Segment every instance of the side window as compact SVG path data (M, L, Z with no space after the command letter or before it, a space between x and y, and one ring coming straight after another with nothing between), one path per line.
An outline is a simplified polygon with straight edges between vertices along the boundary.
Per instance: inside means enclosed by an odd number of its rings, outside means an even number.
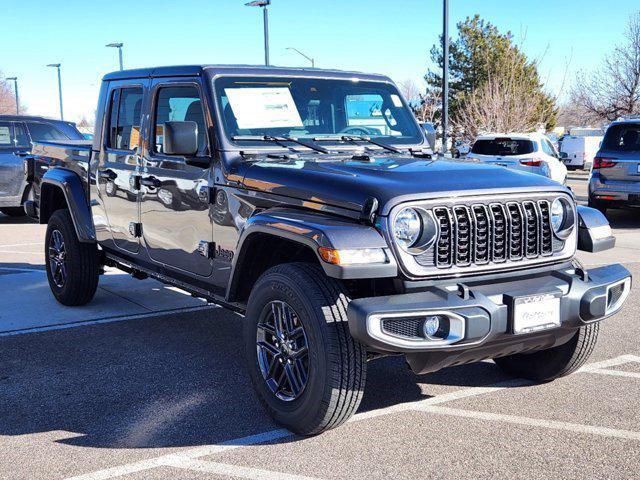
M27 129L24 123L19 122L14 124L15 143L17 147L21 147L30 148L31 144L29 136L27 132ZM63 138L66 139L66 137Z
M542 148L544 152L545 153L550 156L556 157L556 155L555 151L553 147L549 141L543 138L542 143Z
M68 140L68 137L54 127L50 125L45 123L35 122L30 122L26 125L28 126L29 132L33 141L61 141Z
M13 148L14 146L13 131L12 133L13 128L11 122L0 122L0 148Z
M110 110L109 125L109 133L108 146L115 149L126 150L132 150L139 144L140 136L141 114L143 91L141 87L117 89L112 93Z
M195 122L198 127L198 155L203 155L206 150L207 144L207 128L205 120L204 112L198 89L194 86L180 86L170 87L168 86L159 88L156 99L154 121L155 137L155 152L159 153L163 153L164 133L164 123L168 121L188 121Z

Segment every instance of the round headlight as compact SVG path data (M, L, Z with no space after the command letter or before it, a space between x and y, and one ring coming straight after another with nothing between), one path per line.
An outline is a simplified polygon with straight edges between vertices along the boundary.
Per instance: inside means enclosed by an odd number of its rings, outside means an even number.
M557 198L553 202L551 208L551 222L554 232L556 233L560 232L563 228L564 223L566 215L566 211L564 202Z
M575 226L575 219L574 208L568 199L558 197L551 203L550 219L554 234L559 238L563 240L567 239Z
M420 238L422 230L422 222L421 217L417 211L412 208L404 208L395 218L393 228L393 232L396 242L402 247L406 249L415 245Z

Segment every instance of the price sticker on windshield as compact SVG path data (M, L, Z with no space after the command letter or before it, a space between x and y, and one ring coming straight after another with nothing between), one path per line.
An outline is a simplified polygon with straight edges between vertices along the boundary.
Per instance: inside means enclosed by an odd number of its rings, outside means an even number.
M240 129L261 129L291 127L302 127L303 123L289 88L283 87L269 87L267 88L226 88L225 92L234 115Z

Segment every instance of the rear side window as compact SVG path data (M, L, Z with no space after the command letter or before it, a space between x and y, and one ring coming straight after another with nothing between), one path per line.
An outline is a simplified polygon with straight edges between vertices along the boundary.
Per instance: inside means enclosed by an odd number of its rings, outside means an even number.
M486 155L507 156L529 154L535 151L534 143L532 141L524 139L498 138L494 139L482 139L476 141L472 149L472 153Z
M635 152L640 151L640 124L618 124L610 127L605 135L602 148L609 151L631 151Z
M0 122L0 148L10 148L14 147L13 130L12 124L9 122Z
M108 146L115 149L124 150L132 150L139 144L143 91L141 87L127 88L114 90L111 97L109 125L109 129Z
M61 141L68 140L68 137L54 127L48 124L44 123L29 122L28 125L29 132L31 136L32 141Z
M29 148L30 144L28 136L22 123L4 122L0 122L0 149L24 147Z

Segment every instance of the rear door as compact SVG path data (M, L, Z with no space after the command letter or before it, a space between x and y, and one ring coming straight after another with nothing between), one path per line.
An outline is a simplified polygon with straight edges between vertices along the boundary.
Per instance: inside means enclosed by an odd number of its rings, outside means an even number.
M175 79L159 78L152 81L150 100L150 126L149 145L144 151L144 169L142 176L141 219L144 241L148 254L152 260L177 270L204 277L211 276L213 263L208 256L203 255L203 248L209 248L213 239L212 222L209 213L209 191L211 163L206 106L198 79L179 78ZM163 151L164 134L164 123L169 121L191 121L198 125L198 151L194 158L167 154ZM201 167L193 164L198 160L202 162Z
M607 159L606 165L613 165L599 169L600 176L606 181L623 182L623 183L634 182L640 182L640 123L630 123L621 123L613 125L608 129L602 144L602 147L598 156Z
M9 206L19 206L24 188L25 178L23 164L24 160L24 156L30 149L30 144L23 122L0 121L0 205Z
M140 147L143 101L148 80L144 79L134 83L124 82L114 82L109 86L108 104L105 110L106 119L99 161L97 184L99 196L104 206L111 236L116 247L128 253L137 253L139 249L139 213L138 202L139 186L137 177L141 164Z

